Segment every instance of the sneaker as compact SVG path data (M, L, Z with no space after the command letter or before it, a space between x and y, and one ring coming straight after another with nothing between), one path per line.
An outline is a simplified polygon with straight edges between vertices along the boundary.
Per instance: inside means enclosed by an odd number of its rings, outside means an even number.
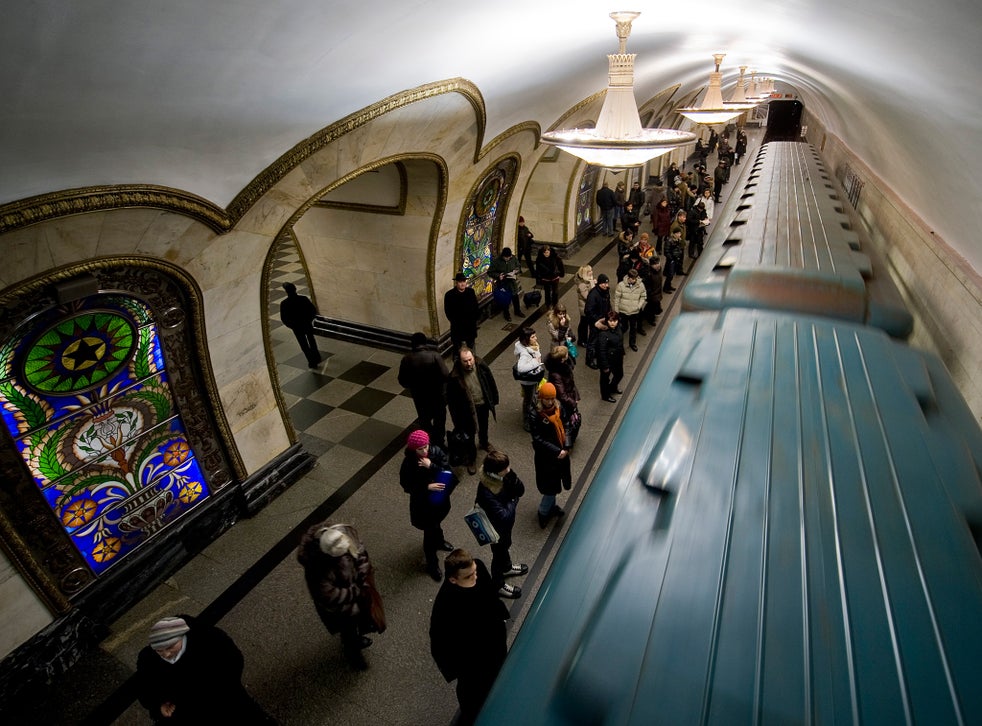
M511 599L516 599L521 596L521 587L515 586L509 584L505 584L499 589L498 594L501 597Z
M630 344L629 348L630 347L632 351L636 352L639 350L636 344Z
M508 570L503 573L503 577L509 577L522 576L527 574L529 570L529 567L523 563L513 565L509 570Z
M449 552L455 549L454 545L445 540L439 548L440 550Z

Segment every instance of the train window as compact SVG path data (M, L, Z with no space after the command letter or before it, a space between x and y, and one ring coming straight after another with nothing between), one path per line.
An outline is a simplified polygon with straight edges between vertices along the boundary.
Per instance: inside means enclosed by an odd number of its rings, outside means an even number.
M746 204L742 204L737 207L736 211L744 211L751 208L752 205Z
M732 220L729 227L734 228L745 225L748 222L745 220Z

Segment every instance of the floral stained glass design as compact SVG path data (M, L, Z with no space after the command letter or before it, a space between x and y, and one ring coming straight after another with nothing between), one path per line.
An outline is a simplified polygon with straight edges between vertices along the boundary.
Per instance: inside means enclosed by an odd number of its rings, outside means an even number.
M461 270L467 276L469 285L473 287L479 298L492 292L492 286L486 275L493 254L500 248L501 228L498 212L503 209L513 184L518 162L509 158L499 163L479 184L464 226L461 242Z
M577 195L576 210L576 229L578 238L591 236L593 225L592 213L594 196L594 190L598 176L599 167L593 166L587 166L581 177Z
M72 305L51 310L31 321L30 327L0 347L0 398L3 420L23 460L50 509L93 573L99 575L210 495L170 392L157 330L148 308L138 300L120 295L96 295Z

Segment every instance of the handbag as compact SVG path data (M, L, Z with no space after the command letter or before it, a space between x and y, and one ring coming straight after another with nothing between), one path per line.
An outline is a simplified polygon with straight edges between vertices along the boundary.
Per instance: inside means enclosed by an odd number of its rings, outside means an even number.
M514 380L524 383L536 383L541 380L543 368L541 365L530 371L520 373L518 370L518 364L516 363L512 368Z
M473 509L464 516L466 522L475 538L480 546L497 543L500 539L499 535L489 519L486 513L476 502Z
M578 353L578 349L575 342L574 342L568 338L564 341L565 346L568 351L570 359L576 360Z
M364 589L367 599L367 613L365 613L366 622L362 625L361 632L371 632L384 633L387 627L387 622L381 596L376 587L374 576L374 569L371 569L366 579L366 585Z
M507 308L512 299L512 293L507 287L499 286L493 290L493 298L495 303L502 308Z

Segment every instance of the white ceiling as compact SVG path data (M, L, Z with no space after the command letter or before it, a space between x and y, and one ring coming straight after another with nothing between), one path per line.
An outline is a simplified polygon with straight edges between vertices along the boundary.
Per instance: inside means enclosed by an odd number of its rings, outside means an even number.
M266 166L299 141L348 114L402 90L453 77L466 77L483 92L488 114L487 140L519 122L534 120L545 130L572 106L606 86L606 54L617 48L610 10L640 9L627 49L637 54L636 96L641 102L677 82L685 93L705 84L715 50L726 50L724 85L732 83L742 62L791 86L807 105L912 207L936 232L982 272L982 101L982 4L975 0L710 0L609 5L592 0L504 0L484 4L438 0L365 0L355 3L303 0L164 0L155 4L128 0L7 0L0 15L0 204L43 193L99 184L158 184L193 192L223 207Z

